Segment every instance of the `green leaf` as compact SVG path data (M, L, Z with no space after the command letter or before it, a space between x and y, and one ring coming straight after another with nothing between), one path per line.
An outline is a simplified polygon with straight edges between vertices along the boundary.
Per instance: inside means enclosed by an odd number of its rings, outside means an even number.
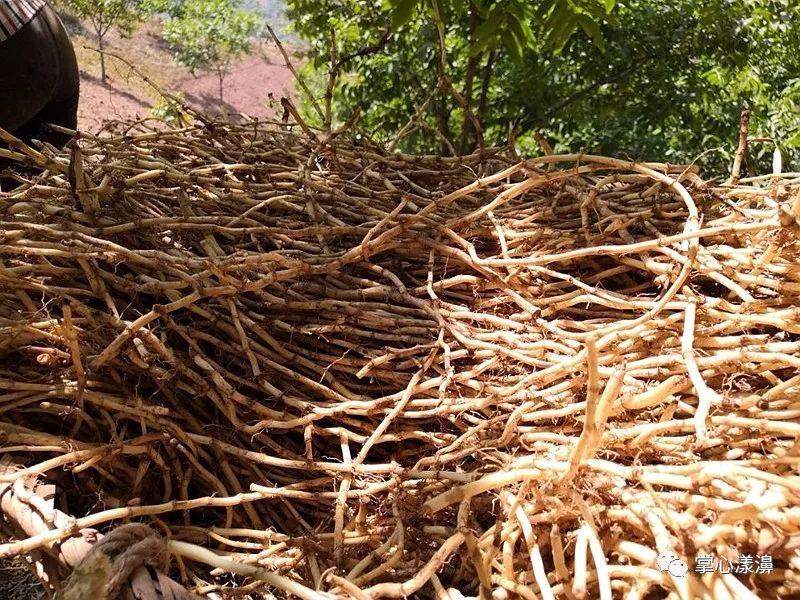
M796 147L800 147L800 132L798 132L793 135L784 141L782 148L790 147L794 148Z
M392 28L396 29L409 22L413 14L414 10L418 4L420 0L392 0Z
M534 41L534 35L529 23L525 20L513 15L509 15L508 20L509 24L509 28L517 38L520 43L523 47L531 46Z
M550 20L552 25L548 35L548 45L554 53L559 53L576 29L577 23L575 16L569 9L559 4L555 8Z
M588 2L582 3L578 6L573 7L572 13L576 15L589 15L597 21L601 21L605 17L606 13L604 5L599 3L594 0Z
M474 41L471 50L471 55L475 55L488 49L496 47L498 43L496 33L501 22L501 18L497 14L492 14L484 21L476 27L474 34Z
M605 43L598 23L585 15L577 15L577 19L579 24L584 31L601 51L605 51Z
M518 62L522 60L523 56L523 52L522 47L518 40L515 36L506 34L503 38L503 45L511 58Z

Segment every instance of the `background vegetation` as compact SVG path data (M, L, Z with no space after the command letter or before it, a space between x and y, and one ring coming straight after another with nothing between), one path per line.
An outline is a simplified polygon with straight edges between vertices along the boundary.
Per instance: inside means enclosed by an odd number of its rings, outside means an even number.
M542 150L536 138L548 140L556 152L585 151L635 158L684 162L700 157L708 172L726 170L735 145L739 112L749 106L753 136L778 140L788 168L800 158L800 5L797 0L287 0L288 31L275 1L255 0L59 0L87 23L101 49L109 29L129 33L142 21L156 14L163 23L160 32L177 62L193 72L204 71L217 75L220 105L224 99L226 73L237 60L270 40L263 25L270 24L303 53L298 61L316 99L303 98L307 118L319 124L328 105L336 122L345 122L357 107L362 111L357 126L367 135L407 151L461 154L480 146L503 143L512 138L521 153L534 154ZM762 171L773 147L767 142L754 146L749 159ZM337 73L336 85L329 89L329 72Z
M101 69L101 79L104 84L107 80L106 63L104 51L106 36L113 27L125 35L130 35L136 27L148 14L149 10L146 4L137 0L60 0L60 6L89 24L96 40Z
M524 152L535 153L534 131L544 133L559 152L584 150L646 159L691 160L708 150L701 160L710 168L725 168L735 144L739 112L744 107L752 108L751 129L757 136L774 137L780 144L787 162L798 157L800 140L800 3L791 0L546 0L538 2L521 0L288 0L288 14L299 36L309 44L307 75L322 96L332 51L346 60L332 99L339 120L345 120L356 105L363 109L360 125L374 138L390 139L406 126L409 116L420 111L412 131L398 146L415 151L467 152L480 141L469 112L481 122L486 143L500 143L513 135ZM431 98L441 77L437 18L443 34L447 74L457 94L443 84ZM772 148L765 145L759 155L771 155Z
M239 0L190 0L174 1L152 0L154 8L169 15L163 26L164 38L174 50L176 61L193 71L206 70L214 72L218 77L220 102L224 101L224 79L233 61L250 51L252 38L257 31L258 23L258 16L255 12L241 9Z

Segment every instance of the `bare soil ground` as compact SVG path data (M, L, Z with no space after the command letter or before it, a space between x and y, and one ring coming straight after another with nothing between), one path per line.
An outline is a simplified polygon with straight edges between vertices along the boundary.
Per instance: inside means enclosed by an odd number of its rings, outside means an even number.
M293 82L291 73L274 47L265 43L255 50L254 54L233 65L224 82L224 105L220 105L217 74L191 73L174 62L169 49L159 35L161 24L155 19L144 24L129 38L125 38L113 31L107 35L107 53L116 54L136 66L136 70L148 77L158 88L172 92L183 92L188 103L210 113L219 113L222 106L228 114L241 113L257 117L272 117L276 111L270 101L270 94L277 100L282 96L293 95ZM92 132L99 131L107 122L149 117L152 105L160 99L157 90L121 61L108 54L106 60L108 83L102 84L100 74L100 54L94 50L98 44L80 22L66 17L65 21L72 37L81 72L81 100L79 108L79 128Z
M249 57L236 65L224 81L224 105L227 112L237 112L259 117L274 116L276 109L269 100L271 94L277 101L281 96L291 96L293 83L290 71L281 63L270 63L262 57ZM192 105L199 106L212 113L219 112L220 105L217 75L206 74L193 78L186 78L179 85Z
M45 591L38 580L23 559L19 558L0 560L0 597L4 600L40 600L46 597Z

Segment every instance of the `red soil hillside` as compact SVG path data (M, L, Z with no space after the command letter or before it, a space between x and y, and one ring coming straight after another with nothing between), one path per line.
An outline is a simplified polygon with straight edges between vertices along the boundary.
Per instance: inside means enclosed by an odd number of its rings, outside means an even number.
M79 127L87 131L95 132L109 121L151 117L150 109L159 98L159 93L121 61L111 56L107 57L108 84L101 83L99 54L92 49L97 45L81 23L67 17L65 21L72 37L81 70L81 100L79 108ZM107 38L110 53L116 54L128 61L162 89L174 92L183 92L188 103L213 113L220 111L218 80L215 74L199 73L195 76L176 64L160 35L160 22L153 20L140 27L130 38L124 38L112 31ZM225 110L228 114L241 113L259 117L275 115L275 110L269 106L269 94L277 98L294 93L291 73L274 47L265 43L262 48L255 49L254 54L233 65L224 83Z

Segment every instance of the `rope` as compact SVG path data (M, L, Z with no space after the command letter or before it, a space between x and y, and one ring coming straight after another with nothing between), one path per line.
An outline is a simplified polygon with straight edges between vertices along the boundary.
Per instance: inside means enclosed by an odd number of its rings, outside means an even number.
M141 567L151 567L156 571L166 572L168 565L166 546L163 539L147 525L136 523L119 526L98 541L73 572L61 593L57 596L57 600L76 600L90 598L104 600L114 600L141 596L129 593L134 585L132 579ZM196 598L188 593L176 595L174 590L157 589L151 578L147 587L152 587L153 598Z

